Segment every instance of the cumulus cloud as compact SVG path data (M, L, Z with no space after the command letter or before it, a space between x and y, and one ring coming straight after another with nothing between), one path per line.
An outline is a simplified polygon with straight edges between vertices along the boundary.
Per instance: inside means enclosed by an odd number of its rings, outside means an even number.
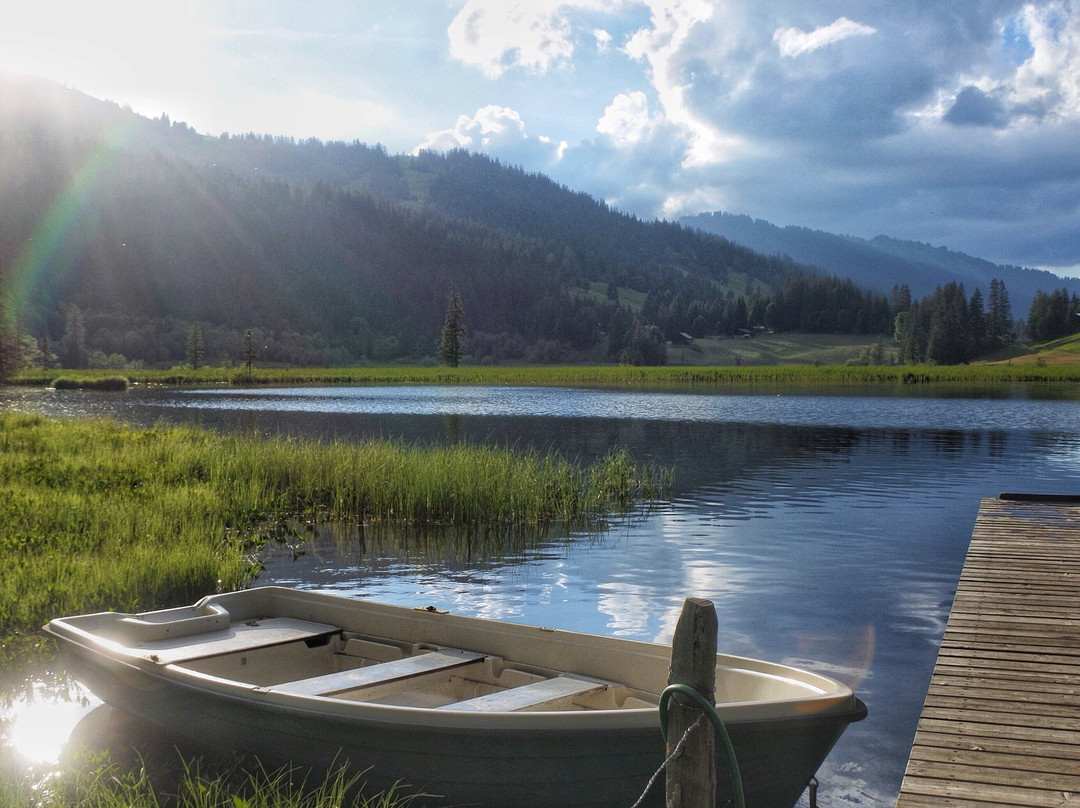
M619 147L637 144L649 139L657 124L657 119L649 113L647 97L642 91L618 95L605 110L596 127L598 132L607 136Z
M510 108L494 105L489 105L479 109L474 115L460 115L452 128L428 133L424 141L413 149L414 155L422 150L445 151L461 148L484 153L506 160L514 164L525 164L549 167L560 160L567 147L566 141L558 141L543 135L532 137L527 134L524 120L518 112Z
M418 146L416 150L431 149L441 151L457 148L469 148L481 151L517 143L526 139L524 122L519 114L511 108L489 105L480 109L472 116L460 115L454 127L430 133L426 137L425 141Z
M684 54L696 50L694 40L700 29L714 14L714 6L705 0L652 0L647 4L651 11L651 26L639 30L628 40L625 50L630 56L647 64L651 73L651 80L663 108L665 120L687 134L687 148L683 166L689 168L721 162L727 159L740 142L699 114L687 99L687 93L694 81L693 67L686 62Z
M876 33L876 28L855 22L845 17L841 17L833 23L808 32L795 28L787 28L777 29L774 33L773 38L782 56L793 57L798 56L806 52L813 51L855 36L866 36Z
M1074 120L1080 118L1080 9L1074 1L1026 5L1016 19L1017 26L1025 35L1032 54L1019 66L1011 83L1011 89L1015 103L1024 111L1036 111L1056 117Z
M567 4L550 0L537 0L507 3L502 0L469 0L452 21L448 29L451 55L464 63L477 67L489 78L497 78L513 67L542 73L574 55L574 34L566 15Z

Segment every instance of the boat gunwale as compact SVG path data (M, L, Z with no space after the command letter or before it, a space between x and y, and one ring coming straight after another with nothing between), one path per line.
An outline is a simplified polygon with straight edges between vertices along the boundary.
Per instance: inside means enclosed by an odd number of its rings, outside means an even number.
M472 711L387 704L316 694L292 694L185 667L185 660L165 663L155 660L152 648L134 647L86 630L71 622L72 618L56 618L46 626L47 633L76 644L100 658L126 666L169 686L207 692L217 696L243 700L275 710L285 709L346 720L452 729L456 727L535 730L604 729L656 726L657 706L578 710ZM736 670L751 676L783 681L803 692L792 697L720 702L716 709L726 723L800 720L817 717L836 719L866 711L849 686L824 675L778 663L718 653L716 671ZM626 656L643 655L655 664L668 664L670 648L662 644L457 615L444 614L349 598L336 594L276 587L263 587L204 598L211 602L261 590L260 597L284 597L287 606L299 593L301 603L332 603L336 608L347 605L358 612L375 609L385 617L436 619L500 634L539 631L559 644L578 642L598 643ZM132 616L114 612L75 616L86 620L111 616L118 620ZM306 614L296 615L288 614L304 620L320 619ZM594 675L576 670L565 670L571 674ZM630 685L611 679L614 685Z

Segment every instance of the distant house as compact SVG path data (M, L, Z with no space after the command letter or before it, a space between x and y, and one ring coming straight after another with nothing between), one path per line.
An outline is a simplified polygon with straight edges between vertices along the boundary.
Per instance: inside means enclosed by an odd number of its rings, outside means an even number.
M686 332L677 332L672 340L672 344L691 345L694 341L694 337Z
M753 337L753 332L747 329L737 329L735 334L735 338L742 339L749 339Z

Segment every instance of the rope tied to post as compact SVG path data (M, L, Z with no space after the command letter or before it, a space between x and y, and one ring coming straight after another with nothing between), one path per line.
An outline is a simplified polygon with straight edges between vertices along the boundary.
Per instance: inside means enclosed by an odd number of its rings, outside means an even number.
M702 711L702 716L708 718L713 725L723 747L731 780L733 801L736 808L746 808L741 775L732 742L712 702L689 684L677 682L667 686L661 694L659 702L659 712L661 729L666 746L667 742L667 721L668 703L675 695L688 696ZM702 721L700 716L684 735L668 760L674 757L689 734Z
M659 777L665 770L670 762L676 758L682 751L690 734L705 720L705 716L703 712L686 730L672 751L665 759L651 777L647 783L642 793L631 808L638 808L645 799Z

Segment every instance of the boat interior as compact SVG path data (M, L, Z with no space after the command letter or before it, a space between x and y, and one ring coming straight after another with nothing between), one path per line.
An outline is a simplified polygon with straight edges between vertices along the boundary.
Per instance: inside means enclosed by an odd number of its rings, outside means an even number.
M222 632L208 632L197 642L162 641L148 658L218 679L246 683L258 690L300 697L327 698L433 709L498 712L541 710L603 710L655 707L657 698L617 683L517 663L499 656L423 643L413 643L371 636L333 626L286 618L273 618L236 625L222 638Z

